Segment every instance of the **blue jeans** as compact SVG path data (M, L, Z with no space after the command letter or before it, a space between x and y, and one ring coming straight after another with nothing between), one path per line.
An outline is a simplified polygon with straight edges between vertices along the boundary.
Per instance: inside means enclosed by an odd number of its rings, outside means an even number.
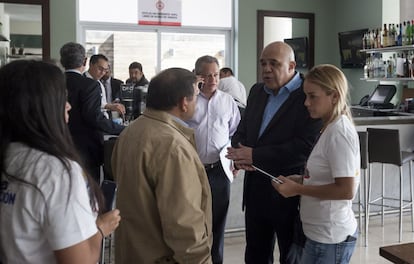
M315 263L320 264L345 264L349 263L355 248L358 234L358 229L353 235L348 237L345 241L335 244L326 244L317 242L312 240L308 238L306 241L302 256L301 263L305 264L311 264Z

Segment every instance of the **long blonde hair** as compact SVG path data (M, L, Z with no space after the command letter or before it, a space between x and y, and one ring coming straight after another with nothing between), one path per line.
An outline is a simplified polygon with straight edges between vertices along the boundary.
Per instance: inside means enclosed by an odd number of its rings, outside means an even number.
M305 79L306 80L319 86L329 95L336 91L338 96L338 100L334 107L332 114L325 126L329 124L339 116L343 114L347 116L351 121L353 121L352 117L348 103L349 98L348 91L348 83L346 78L342 71L335 66L330 64L322 64L314 67L306 74Z

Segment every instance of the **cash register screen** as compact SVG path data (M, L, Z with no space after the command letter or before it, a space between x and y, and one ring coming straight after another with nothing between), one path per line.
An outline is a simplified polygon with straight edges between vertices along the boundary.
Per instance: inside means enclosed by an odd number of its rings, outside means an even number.
M369 99L369 103L373 103L382 104L389 103L396 91L396 87L393 85L378 85L376 89L374 91Z

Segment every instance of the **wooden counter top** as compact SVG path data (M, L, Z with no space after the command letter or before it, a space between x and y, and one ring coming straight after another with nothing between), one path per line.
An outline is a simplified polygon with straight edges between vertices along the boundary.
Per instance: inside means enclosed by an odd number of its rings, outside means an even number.
M380 256L381 256L390 261L394 263L401 264L410 264L414 263L414 243L404 243L406 244L401 244L388 246L380 247L379 252Z

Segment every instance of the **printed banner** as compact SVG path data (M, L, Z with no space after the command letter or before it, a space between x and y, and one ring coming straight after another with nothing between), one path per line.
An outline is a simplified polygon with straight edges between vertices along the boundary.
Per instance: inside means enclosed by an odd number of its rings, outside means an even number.
M138 25L150 25L173 26L181 26L181 0L157 0L153 1L149 0L138 0Z

